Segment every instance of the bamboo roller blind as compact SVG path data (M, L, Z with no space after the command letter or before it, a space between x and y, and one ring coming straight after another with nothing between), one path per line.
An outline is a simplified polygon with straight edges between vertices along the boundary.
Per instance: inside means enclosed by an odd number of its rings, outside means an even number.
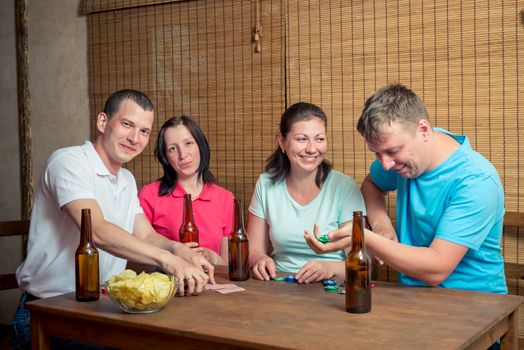
M102 109L105 98L115 89L133 87L146 92L156 105L156 116L152 139L142 155L127 166L135 175L139 187L156 179L161 175L161 169L153 155L156 135L163 122L171 116L186 114L192 116L205 132L211 147L211 167L220 184L248 203L257 177L261 173L263 161L273 149L275 137L275 126L284 107L284 58L282 36L284 26L280 3L265 5L265 39L268 47L260 54L254 54L251 39L254 22L254 5L249 1L186 1L94 13L89 16L93 106L94 112ZM95 4L86 4L86 8L96 8ZM118 8L118 4L106 4Z
M256 1L240 0L201 0L195 1L127 0L115 1L87 0L83 9L88 12L92 108L94 112L101 110L105 99L114 90L130 87L145 91L156 104L156 120L150 144L143 154L126 166L135 174L139 187L160 177L160 169L153 156L154 142L158 128L167 118L184 113L196 119L208 137L212 151L211 166L220 183L248 203L256 180L263 168L264 161L274 148L280 115L286 106L298 101L308 101L320 105L328 115L329 158L338 169L362 181L373 158L355 127L365 98L387 83L400 82L410 87L425 100L433 125L468 135L473 147L494 163L505 186L505 206L508 211L524 211L524 175L520 159L524 152L524 142L520 141L522 132L524 89L518 82L524 75L523 24L518 15L524 4L519 0L489 1L420 1L260 0L259 15L263 30L260 52L255 52L252 40L257 13ZM519 232L513 229L505 234L503 246L506 261L524 262L524 246L518 244ZM390 214L394 217L394 195L389 201ZM516 282L509 281L510 290L516 292Z
M513 1L359 1L309 1L289 0L286 4L286 46L287 50L286 93L291 103L301 100L311 101L321 106L331 119L330 126L331 158L337 168L354 176L359 182L365 176L374 157L366 148L362 138L355 129L365 99L380 87L389 83L400 82L412 88L426 103L433 125L467 135L474 148L495 164L504 185L506 211L521 211L524 203L522 166L520 160L524 150L521 138L523 88L517 84L523 73L522 23L519 19L519 1ZM518 244L519 230L508 230L505 235L503 246L506 261L524 262L524 246ZM395 196L390 196L388 205L391 216L395 217ZM517 287L515 281L508 281L509 287L514 292Z

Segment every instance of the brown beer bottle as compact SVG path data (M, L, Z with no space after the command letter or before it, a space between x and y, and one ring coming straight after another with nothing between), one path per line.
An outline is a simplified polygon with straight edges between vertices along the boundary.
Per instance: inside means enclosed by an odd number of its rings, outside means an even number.
M352 241L351 249L347 256L345 264L346 284L346 299L345 303L346 311L352 313L368 313L371 309L371 260L365 249L364 232L364 223L361 211L353 211Z
M199 243L198 229L194 221L193 215L191 194L184 194L183 219L182 225L179 230L179 234L180 242L185 243L190 242L194 242Z
M234 200L235 206L233 216L233 222L232 231L228 241L229 279L233 281L243 281L250 278L249 259L249 244L247 235L244 226L243 211L241 199L235 198Z
M91 213L90 209L82 209L80 237L80 242L75 254L75 271L76 293L76 300L81 301L89 301L98 300L100 295L99 282L99 253L92 240Z

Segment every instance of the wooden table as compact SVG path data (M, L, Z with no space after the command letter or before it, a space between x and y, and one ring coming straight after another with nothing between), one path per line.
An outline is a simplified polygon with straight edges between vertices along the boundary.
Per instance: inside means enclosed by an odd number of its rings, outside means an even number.
M417 288L388 283L377 283L373 291L373 304L371 313L358 315L345 312L343 295L323 291L322 284L302 285L284 282L250 280L236 283L248 290L224 295L209 290L197 297L177 297L161 311L151 314L124 314L106 295L96 302L76 302L73 293L27 303L31 311L31 329L34 349L48 349L50 335L124 349L225 349L246 348L269 349L485 349L499 337L503 339L503 348L517 349L517 310L523 299L519 296L469 292L437 288ZM217 283L230 283L223 269L217 273Z

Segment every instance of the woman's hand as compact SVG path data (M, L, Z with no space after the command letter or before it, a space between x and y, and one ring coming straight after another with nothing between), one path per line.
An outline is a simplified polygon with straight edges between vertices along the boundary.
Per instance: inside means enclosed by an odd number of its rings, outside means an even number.
M314 234L311 234L307 229L304 233L304 237L309 247L318 254L323 254L343 250L351 246L351 240L352 224L348 224L344 226L337 230L328 233L329 242L325 243L321 243L318 239L321 235L318 227L315 223L314 228Z
M226 263L221 256L216 253L213 251L207 248L201 247L198 246L198 243L194 242L187 242L182 244L189 248L194 252L199 254L202 256L212 264L215 265L226 265Z
M178 242L175 242L173 252L175 254L194 266L199 268L206 272L209 278L209 283L215 284L214 273L214 266L202 255L193 250L190 246L198 246L198 243L193 242L182 244Z
M328 261L324 261L312 260L305 264L298 272L295 276L299 283L311 283L318 282L324 279L331 279L334 275L334 268L333 264L342 264L342 262Z
M251 252L250 255L250 263L252 274L256 279L268 281L272 278L276 277L276 268L273 259L265 254L257 252Z
M176 256L169 252L167 252L159 258L162 261L161 268L169 274L176 276L179 279L180 283L177 290L177 294L181 296L188 295L186 296L197 295L203 292L206 284L207 284L210 278L201 267L196 266L180 256ZM185 284L187 287L187 292L185 289Z

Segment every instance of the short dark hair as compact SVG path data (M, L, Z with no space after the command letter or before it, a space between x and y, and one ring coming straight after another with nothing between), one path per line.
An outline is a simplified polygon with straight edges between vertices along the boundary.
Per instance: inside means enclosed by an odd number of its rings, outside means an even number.
M109 97L106 101L104 108L104 112L108 117L110 119L116 114L120 107L122 103L126 100L131 100L137 104L146 111L154 111L154 106L151 100L143 93L137 90L131 89L124 89L115 92L109 96Z
M409 127L415 126L420 119L424 119L429 121L427 110L423 101L410 89L398 83L382 87L366 100L362 113L357 124L357 131L364 137L366 141L373 142L379 141L381 137L381 127L385 124L391 125L392 122L399 122Z
M154 154L164 170L164 174L160 179L159 196L164 196L172 192L176 186L178 175L173 167L170 165L166 155L166 148L164 136L167 129L181 125L186 126L195 140L199 148L200 158L200 163L198 169L198 176L205 183L216 183L216 178L211 172L209 167L210 159L210 150L208 142L203 132L195 121L188 116L183 115L178 117L173 117L167 120L161 127L158 134Z
M301 121L306 121L315 118L319 118L327 128L327 117L323 111L317 106L313 104L305 102L299 102L292 105L285 110L281 117L280 126L280 133L284 139L291 129L294 123ZM271 179L273 183L285 178L289 173L291 166L288 156L281 151L280 147L277 148L266 161L265 167L265 171L272 174ZM320 184L325 181L328 175L331 170L332 166L325 158L318 167L315 182L320 189Z

